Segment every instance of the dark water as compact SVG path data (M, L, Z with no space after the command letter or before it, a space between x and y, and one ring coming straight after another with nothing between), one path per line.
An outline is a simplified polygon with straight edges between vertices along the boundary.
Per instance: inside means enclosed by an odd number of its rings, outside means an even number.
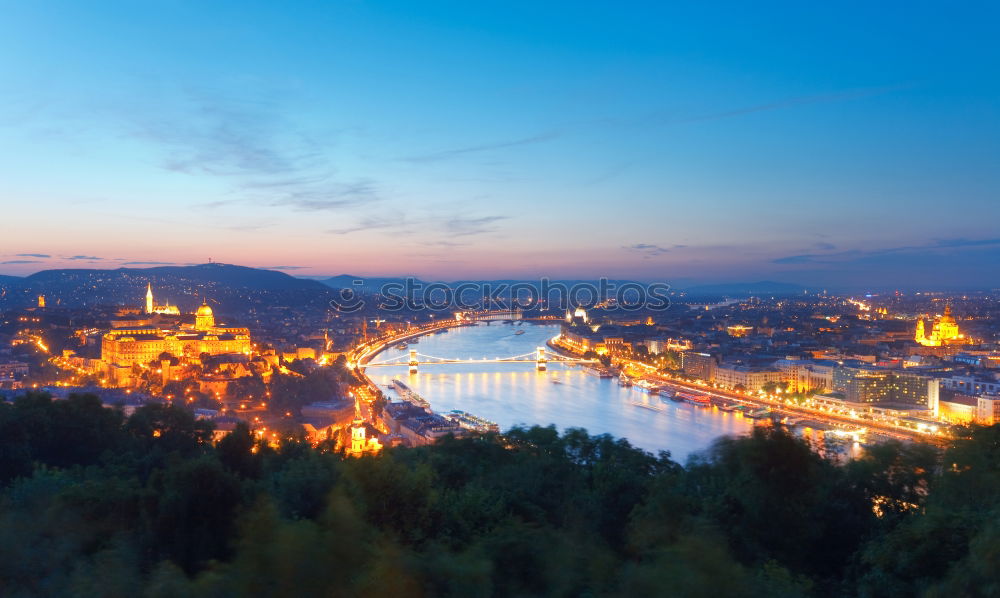
M409 375L405 367L373 367L368 369L369 376L384 389L394 377L400 379L429 401L436 412L463 410L498 423L503 430L517 424L555 424L558 428L583 427L593 434L606 433L626 438L635 445L650 451L669 450L675 459L683 462L689 454L706 448L718 435L745 434L752 428L751 421L739 415L673 402L638 390L619 386L617 379L601 379L587 373L580 367L550 364L547 372L537 372L533 364L486 364L422 365L418 374ZM424 355L447 358L507 357L531 352L559 333L558 325L510 324L496 323L452 329L445 333L422 337L409 347ZM375 357L373 363L404 354L409 351L391 348ZM656 407L659 411L637 406L634 402Z

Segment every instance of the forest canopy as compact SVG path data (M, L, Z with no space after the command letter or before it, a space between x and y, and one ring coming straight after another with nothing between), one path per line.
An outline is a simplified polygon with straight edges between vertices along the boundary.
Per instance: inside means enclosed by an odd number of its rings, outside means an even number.
M828 461L782 429L757 429L747 437L723 438L684 464L634 448L626 440L551 427L514 428L503 434L444 440L430 447L394 449L359 459L289 440L275 450L259 443L244 425L215 443L210 425L179 406L146 406L127 419L88 394L57 400L31 393L0 406L0 594L7 596L613 596L995 596L1000 535L1000 427L980 428L944 451L926 445L885 443L846 465Z

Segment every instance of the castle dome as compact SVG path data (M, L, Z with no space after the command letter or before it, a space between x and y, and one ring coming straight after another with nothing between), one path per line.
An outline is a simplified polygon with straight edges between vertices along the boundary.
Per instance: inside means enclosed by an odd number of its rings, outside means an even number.
M213 312L212 308L206 303L204 303L196 310L196 315L201 316L212 316Z

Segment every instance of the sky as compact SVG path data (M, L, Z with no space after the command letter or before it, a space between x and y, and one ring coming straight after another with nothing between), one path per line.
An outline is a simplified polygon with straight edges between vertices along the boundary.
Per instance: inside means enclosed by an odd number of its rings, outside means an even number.
M1000 287L1000 48L995 39L998 3L862 2L669 3L360 1L286 2L152 0L77 2L0 0L0 274L23 275L43 269L221 262L280 269L294 275L414 275L434 279L610 276L688 284L767 279L819 286Z

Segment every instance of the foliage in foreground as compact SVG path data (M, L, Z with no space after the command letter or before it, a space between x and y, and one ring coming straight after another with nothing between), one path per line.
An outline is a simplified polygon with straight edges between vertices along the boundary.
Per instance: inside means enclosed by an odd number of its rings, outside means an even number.
M501 436L446 440L430 448L391 450L380 456L352 460L291 441L275 451L255 444L247 428L239 429L213 446L210 429L182 409L148 406L126 420L88 395L57 402L34 394L0 408L0 593L5 596L561 596L987 596L999 593L1000 427L981 429L942 455L927 446L891 444L876 447L864 458L841 467L821 458L800 441L779 431L759 430L747 438L724 438L683 467L664 454L653 456L616 439L571 429L560 435L552 428L516 428Z

